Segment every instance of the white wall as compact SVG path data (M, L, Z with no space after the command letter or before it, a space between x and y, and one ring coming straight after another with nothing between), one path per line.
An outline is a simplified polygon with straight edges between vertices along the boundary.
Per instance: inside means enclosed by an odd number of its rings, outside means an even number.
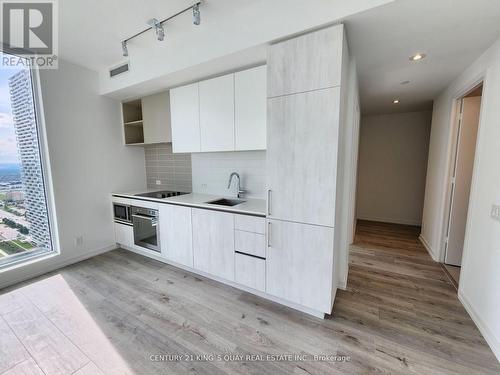
M500 361L500 300L499 296L500 274L500 222L493 220L490 216L492 204L500 205L500 105L500 39L447 88L435 101L431 137L424 212L425 225L422 232L422 237L434 259L443 259L443 226L447 202L447 195L450 172L451 147L454 133L451 120L454 115L454 101L461 96L484 76L485 80L474 171L473 175L459 289L459 297L497 356Z
M227 189L229 177L232 172L236 172L240 174L241 180L241 188L247 192L246 197L253 198L265 199L266 171L266 155L265 151L243 151L239 152L224 152L202 153L195 153L191 155L192 165L192 183L193 192L200 193L228 196L236 196L236 181L234 178L231 189Z
M395 223L413 225L421 225L424 196L431 118L431 111L368 116L362 118L361 127L358 180L357 217L361 219Z
M347 67L343 71L343 82L341 119L339 131L339 146L337 174L336 219L336 229L335 236L337 259L338 287L346 289L347 283L349 260L349 248L354 239L356 198L357 170L360 118L358 82L356 64L354 58L350 58L346 44L344 44L343 64Z
M123 147L122 141L120 103L98 95L98 77L97 73L63 61L59 61L59 70L41 70L40 78L53 185L60 245L60 254L51 258L0 273L0 287L5 286L96 254L114 246L114 236L110 192L145 187L144 149ZM76 247L74 243L75 236L84 235L84 243L82 247Z

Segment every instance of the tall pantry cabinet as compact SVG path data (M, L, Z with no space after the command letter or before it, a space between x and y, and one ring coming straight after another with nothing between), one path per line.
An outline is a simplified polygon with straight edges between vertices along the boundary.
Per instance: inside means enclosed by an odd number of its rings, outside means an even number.
M268 49L267 171L268 198L267 229L266 292L309 309L318 315L331 312L337 285L337 276L335 270L336 256L334 246L339 131L342 119L341 106L343 102L345 73L347 52L343 25L337 25L272 45Z

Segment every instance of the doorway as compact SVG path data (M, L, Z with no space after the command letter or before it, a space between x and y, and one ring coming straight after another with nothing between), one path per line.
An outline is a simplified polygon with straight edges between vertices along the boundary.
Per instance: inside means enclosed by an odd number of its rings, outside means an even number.
M450 188L450 199L447 231L445 239L445 268L457 288L459 282L465 234L468 212L469 201L475 156L477 136L479 124L483 85L482 82L461 98L458 99L457 131Z

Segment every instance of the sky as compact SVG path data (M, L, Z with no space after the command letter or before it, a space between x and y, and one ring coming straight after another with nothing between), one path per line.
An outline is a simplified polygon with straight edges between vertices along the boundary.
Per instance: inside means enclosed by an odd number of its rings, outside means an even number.
M15 132L11 114L10 97L8 79L19 71L19 69L5 68L0 67L0 164L4 164L19 163L17 151L17 146ZM4 56L0 51L0 59Z

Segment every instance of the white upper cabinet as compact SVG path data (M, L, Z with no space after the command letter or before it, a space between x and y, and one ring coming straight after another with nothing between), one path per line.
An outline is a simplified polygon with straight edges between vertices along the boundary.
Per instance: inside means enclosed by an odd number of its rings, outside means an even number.
M272 97L303 92L330 87L339 86L341 82L343 37L343 26L339 25L303 35L271 46L268 50L268 97Z
M277 219L334 227L337 154L340 95L340 87L327 89L269 99L267 164L268 204L268 217Z
M172 145L174 153L191 152L201 152L200 133L199 93L199 84L195 83L190 85L180 87L170 90L171 117L172 135Z
M142 104L144 139L145 144L172 142L171 126L170 103L169 91L149 96L142 99Z
M266 110L267 106L266 97L267 73L265 65L255 68L211 79L190 85L176 88L170 91L170 103L173 152L208 152L227 151L260 150L266 149Z
M266 66L260 66L255 68L235 73L235 150L262 150L266 149L266 114L267 103L266 99L267 81L267 75Z
M199 108L200 118L201 152L222 151L235 151L234 142L234 109L234 75L231 74L200 82L199 85L199 92L200 104Z

